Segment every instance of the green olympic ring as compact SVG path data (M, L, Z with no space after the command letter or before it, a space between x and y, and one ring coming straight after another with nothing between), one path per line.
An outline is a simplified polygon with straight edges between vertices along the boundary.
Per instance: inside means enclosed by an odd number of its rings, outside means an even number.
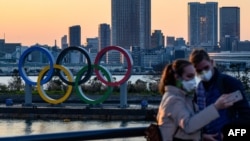
M75 81L75 87L76 92L81 99L88 104L93 104L93 105L101 103L107 99L110 95L113 90L113 87L109 86L108 86L106 91L105 91L103 96L96 100L91 99L89 98L82 92L81 85L79 85L80 81L79 81L84 73L88 70L88 66L85 66L77 73ZM68 88L66 92L62 98L58 99L54 99L48 96L45 92L42 87L41 81L50 68L48 67L50 66L47 66L39 73L37 83L37 89L42 99L48 103L53 104L58 104L62 103L67 100L70 96L72 91L72 85L68 85ZM108 82L112 82L112 76L110 72L108 70L101 66L97 65L92 65L91 67L99 70L103 73L106 78L107 78ZM69 82L73 82L73 76L68 69L60 65L55 64L53 67L56 69L62 70L66 75Z
M86 66L84 67L78 72L75 80L76 84L75 83L76 92L81 99L85 102L89 104L94 104L92 105L96 104L101 103L107 99L110 95L113 90L113 87L109 86L108 86L106 91L105 91L103 96L95 100L89 98L82 92L81 85L78 85L79 81L81 78L82 74L87 71L88 67ZM108 82L112 82L112 80L111 75L109 71L103 67L99 65L92 65L92 69L94 68L99 70L103 73L106 78L107 78Z
M73 87L75 87L76 93L80 96L82 100L89 104L97 104L102 102L107 99L110 94L111 94L113 90L113 86L117 86L123 83L128 80L131 74L133 63L132 57L126 50L121 47L117 46L108 46L103 49L97 54L94 65L91 64L90 56L87 51L83 48L78 46L72 46L65 49L60 53L55 64L53 56L47 49L38 46L34 46L24 51L20 58L19 62L18 67L21 76L28 85L37 85L38 92L42 99L48 103L54 104L58 104L63 102L67 100L72 93ZM105 68L99 65L102 56L110 50L115 50L122 53L125 57L127 61L128 65L128 70L123 79L117 82L112 82L112 76L110 72ZM37 82L31 81L26 74L23 67L26 58L32 51L38 51L44 54L48 57L50 64L51 65L47 66L39 73ZM87 66L83 67L77 74L74 82L73 76L70 71L61 65L63 57L71 50L75 50L80 52L86 57L87 61ZM88 80L91 76L93 72L96 72L97 79L108 86L103 96L96 100L91 99L86 96L82 91L80 85ZM62 81L68 85L67 90L63 97L58 99L54 99L48 96L43 89L42 85L46 83L52 79L53 75L59 76ZM66 80L64 75L63 77L61 71L67 76ZM82 80L83 74L85 74L85 76ZM107 77L105 80L103 76ZM45 79L42 78L46 75ZM93 67L95 71L93 71ZM102 72L102 74L99 73Z

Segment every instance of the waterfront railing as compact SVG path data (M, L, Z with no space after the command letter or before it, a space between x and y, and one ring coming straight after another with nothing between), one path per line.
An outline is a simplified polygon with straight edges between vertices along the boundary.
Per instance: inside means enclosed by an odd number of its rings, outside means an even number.
M31 135L27 135L0 137L0 140L3 141L52 141L50 140L57 141L76 141L91 140L110 139L121 138L125 138L140 137L144 138L144 132L146 129L146 127L132 127L128 128L121 128L105 129L97 130L79 131L75 131L56 133L36 134Z

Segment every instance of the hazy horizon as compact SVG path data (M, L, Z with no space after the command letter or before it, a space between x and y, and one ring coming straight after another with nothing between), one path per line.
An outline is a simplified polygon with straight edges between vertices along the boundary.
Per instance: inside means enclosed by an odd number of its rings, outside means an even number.
M104 23L111 24L111 0L92 0L90 1L84 0L21 0L0 0L0 8L1 18L0 25L0 39L5 39L7 43L22 43L23 46L29 46L37 43L42 44L46 44L50 46L54 45L56 40L58 45L60 46L62 35L68 35L68 28L73 25L80 25L82 37L81 41L84 45L86 42L86 38L93 38L98 36L98 28L99 24ZM193 1L191 0L151 0L151 33L155 30L162 30L165 37L168 36L183 37L186 41L188 40L187 35L188 30L187 19L187 12L188 2L198 2L203 3L212 1L198 0ZM250 18L248 17L250 1L222 0L215 0L211 2L218 2L218 13L220 7L231 6L240 7L241 21L240 31L241 40L250 40Z

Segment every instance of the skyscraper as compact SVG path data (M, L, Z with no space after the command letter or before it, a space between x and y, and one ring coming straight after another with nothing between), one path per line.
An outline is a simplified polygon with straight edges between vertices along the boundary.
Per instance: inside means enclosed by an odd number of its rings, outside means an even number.
M81 46L81 29L80 25L75 25L70 27L69 28L69 47L72 46ZM65 62L70 63L80 63L84 62L83 55L80 54L76 52L70 52L65 58Z
M151 0L112 0L111 5L112 3L112 31L111 29L112 35L112 45L117 45L127 49L131 46L137 46L144 49L148 49L151 45L150 41L151 31Z
M216 2L207 2L203 4L198 2L189 2L188 5L188 37L189 45L192 46L209 46L213 47L217 46L218 38L217 36L218 32L218 25L217 27L218 21L218 3Z
M99 51L105 47L110 46L111 44L111 34L110 25L105 23L101 24L99 26L99 32L98 30L99 34L99 46L98 51ZM106 62L107 57L106 59L106 54L102 57L102 60L105 64L107 61Z
M105 23L102 24L101 25L100 23L98 32L99 36L98 34L99 38L99 47L98 51L99 51L105 47L108 46L112 45L111 44L111 36L110 25Z
M68 47L67 39L67 35L63 35L65 36L61 37L61 48L64 49Z
M81 29L80 25L77 25L69 27L69 46L81 46Z
M221 7L220 10L220 44L222 48L222 50L231 50L230 47L226 47L225 45L226 38L228 38L230 37L231 39L240 40L240 8L238 7Z

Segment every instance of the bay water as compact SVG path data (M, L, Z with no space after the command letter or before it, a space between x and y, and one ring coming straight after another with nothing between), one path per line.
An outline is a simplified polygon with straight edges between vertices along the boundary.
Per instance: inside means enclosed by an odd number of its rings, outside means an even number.
M138 127L143 127L147 126L152 122L148 121L94 121L68 121L66 122L62 120L33 120L13 119L0 119L0 137L9 136L17 136L37 134L52 133L64 132L75 131L86 131L91 130L110 129L117 128ZM104 139L100 141L145 141L145 137L135 137L131 138L126 138L108 139ZM130 77L129 81L133 83L139 79L140 79L148 82L153 80L148 76L139 75L135 75L135 76ZM12 80L11 76L0 76L0 83L8 85L8 82ZM29 77L32 81L36 81L37 80L37 76L29 76ZM117 81L119 81L124 76L115 76Z
M62 120L30 120L10 119L0 119L0 137L13 136L19 136L36 134L57 133L65 132L78 131L99 130L119 128L138 127L144 127L149 125L151 121L68 121L66 122ZM134 137L132 138L125 138L105 139L100 140L102 141L145 141L145 137Z

